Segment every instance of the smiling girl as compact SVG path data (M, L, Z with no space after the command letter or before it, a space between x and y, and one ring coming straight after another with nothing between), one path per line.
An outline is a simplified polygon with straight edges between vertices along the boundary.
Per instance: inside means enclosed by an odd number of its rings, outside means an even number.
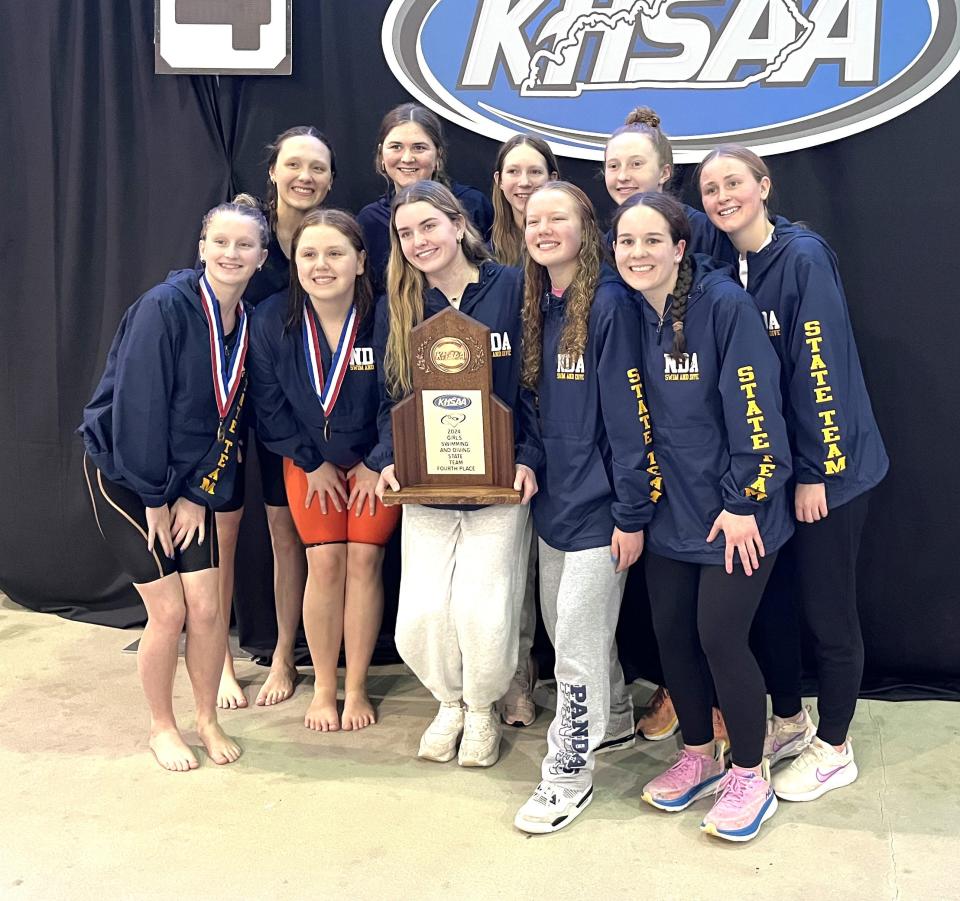
M517 666L519 617L530 539L528 502L538 489L534 472L541 458L531 395L519 389L520 355L501 350L492 360L494 394L514 411L516 478L514 488L521 493L521 504L445 508L409 505L403 506L402 571L395 638L399 654L441 705L421 739L418 757L445 763L457 755L460 766L487 767L498 761L501 729L493 704L504 695ZM493 262L463 209L449 190L437 182L423 181L400 190L394 199L387 297L378 305L375 343L385 379L380 414L380 447L369 457L381 471L377 494L401 488L395 474L390 409L412 390L411 330L432 315L452 307L489 327L500 348L520 347L521 272Z
M525 249L524 234L524 217L527 201L532 191L547 181L559 179L559 165L553 152L545 141L537 135L517 134L500 146L494 173L492 194L494 214L492 241L494 255L500 262L512 266L521 266ZM536 662L531 653L536 629L535 575L537 570L536 537L533 533L525 592L521 612L518 664L510 685L499 706L504 722L516 726L529 726L535 721L536 713L533 692L537 676Z
M664 192L673 177L674 169L672 146L667 135L663 132L659 115L649 107L637 107L628 114L624 125L613 132L605 147L603 173L608 193L618 207L635 194L647 192ZM691 252L707 254L723 262L735 263L736 253L723 231L714 226L703 212L683 203L683 208L691 227ZM607 247L612 246L611 235L607 234Z
M655 433L655 449L665 488L648 531L646 578L663 666L683 736L684 746L673 766L643 787L643 800L660 809L677 812L718 789L718 798L700 826L708 833L737 842L752 838L777 807L762 760L765 722L765 689L760 669L749 648L750 628L777 552L793 532L783 489L791 469L786 427L780 412L779 368L752 300L732 278L728 267L688 250L690 227L680 203L657 192L632 197L618 210L613 223L616 265L623 280L637 292L643 319L644 382ZM724 742L715 742L710 708L715 686L731 741L734 766L724 775Z
M204 216L199 246L202 269L172 272L163 283L149 290L126 312L112 344L103 375L85 412L80 430L85 444L84 471L98 529L122 568L128 573L147 610L147 623L138 647L138 668L150 711L150 747L162 767L181 772L196 768L199 762L179 731L173 711L172 694L181 631L186 624L186 664L196 703L198 732L211 760L222 765L238 759L242 749L224 734L216 719L217 687L225 651L225 629L218 594L218 547L212 509L227 501L238 466L236 435L244 402L249 314L240 300L251 276L266 258L267 226L258 209L236 204L220 204Z
M303 605L303 619L315 674L314 698L304 718L306 727L317 731L356 730L375 723L375 715L366 692L366 675L382 619L383 593L381 575L383 548L399 519L398 511L383 508L374 495L378 475L364 464L364 457L376 444L379 395L372 345L373 294L365 269L366 256L359 227L351 215L338 210L314 210L307 213L290 241L297 280L257 308L251 336L251 391L262 441L273 451L283 456L286 489L294 522L306 550L308 573ZM337 714L337 665L342 641L345 647L346 669L343 716Z
M797 801L811 800L854 781L858 774L848 733L860 687L864 658L856 595L856 562L871 490L886 475L888 460L866 389L835 255L820 235L781 217L769 218L767 204L772 186L769 169L755 153L737 145L722 145L709 153L697 172L704 208L716 226L725 232L739 252L740 279L762 311L770 340L781 362L785 416L790 430L795 484L792 490L797 529L792 544L796 565L796 582L805 619L813 634L819 688L817 729L801 705L799 627L795 610L782 603L765 604L760 623L767 676L774 713L768 728L767 753L776 759L797 756L790 766L774 773L773 785L780 798Z
M306 213L322 204L332 186L337 169L332 143L314 126L295 126L281 133L268 147L268 192L265 207L269 228L268 257L248 285L245 298L253 307L275 293L286 290L290 282L291 240ZM259 469L272 548L277 639L268 676L256 696L256 704L271 706L292 696L296 677L294 650L301 614L306 574L304 552L290 514L284 485L282 458L268 449L258 437L254 423ZM235 498L216 517L221 556L220 587L225 623L229 626L234 590L234 561L244 503L243 476L239 476ZM222 708L247 707L246 697L236 678L232 654L227 647L218 695L218 705Z
M545 141L537 135L517 134L501 145L494 170L492 195L494 214L492 233L492 246L495 257L505 265L522 266L524 248L524 218L527 201L532 191L547 181L559 179L559 165L553 152Z
M391 250L391 202L397 191L423 180L434 180L448 187L484 240L488 239L493 220L493 210L489 200L478 189L451 181L447 173L448 153L441 122L434 113L414 103L405 103L388 112L381 121L375 158L375 169L387 182L387 191L380 198L361 209L357 217L362 228L367 249L371 279L378 293L386 287L386 269Z
M633 710L616 655L614 637L627 571L643 551L643 529L653 515L649 423L645 416L640 370L640 326L632 296L614 275L601 277L601 242L592 205L582 190L566 182L549 182L534 191L527 202L525 232L527 251L524 294L523 385L537 392L545 463L539 471L541 488L532 505L539 542L541 605L544 622L556 653L557 704L537 789L515 815L515 827L530 833L550 833L566 826L592 802L594 755L607 733L622 731L633 740ZM622 722L613 723L611 709L622 713Z

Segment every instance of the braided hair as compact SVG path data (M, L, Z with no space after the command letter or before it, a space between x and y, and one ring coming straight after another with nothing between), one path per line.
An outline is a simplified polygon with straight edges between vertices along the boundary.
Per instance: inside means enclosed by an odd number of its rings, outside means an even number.
M689 253L685 250L679 268L676 284L672 293L673 301L670 307L670 311L673 322L672 326L674 337L671 355L676 362L682 362L686 348L686 341L684 333L684 321L689 293L693 284L693 264Z
M671 355L676 362L681 362L686 351L686 342L684 332L684 321L689 294L693 286L693 262L690 250L691 234L689 220L682 205L671 196L658 192L650 191L632 196L617 209L612 221L613 245L617 241L621 219L627 211L638 205L650 207L662 216L669 228L670 238L674 245L683 240L686 246L680 262L675 286L671 292L672 302L669 306L674 337Z

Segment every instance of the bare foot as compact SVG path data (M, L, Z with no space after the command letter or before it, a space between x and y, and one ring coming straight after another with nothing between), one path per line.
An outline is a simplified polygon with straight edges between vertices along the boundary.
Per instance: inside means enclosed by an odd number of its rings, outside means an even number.
M297 671L294 666L286 662L274 659L268 675L256 698L256 706L271 706L282 702L292 696L297 675Z
M198 734L207 751L209 757L217 764L226 764L234 762L241 756L242 751L239 745L225 734L217 721L204 725L198 725Z
M193 752L186 743L179 731L175 728L152 731L148 743L158 762L165 769L177 772L185 772L197 768L199 764Z
M221 675L218 691L217 707L221 709L235 709L248 707L248 703L242 689L233 673L224 669Z
M358 730L377 723L374 710L365 689L346 691L342 719L342 727L345 731Z
M335 689L318 688L315 689L314 697L305 715L304 722L305 727L312 730L321 732L336 731L340 730L340 721L338 715Z

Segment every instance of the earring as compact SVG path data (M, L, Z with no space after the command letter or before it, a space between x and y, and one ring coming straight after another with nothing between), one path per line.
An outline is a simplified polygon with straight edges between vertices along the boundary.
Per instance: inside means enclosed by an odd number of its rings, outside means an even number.
M457 239L457 243L459 244L461 243L463 239L463 235L462 234L458 234Z
M205 258L202 256L200 256L200 262L201 264L205 264Z
M261 271L262 269L262 265L264 264L261 264L257 266L257 271Z

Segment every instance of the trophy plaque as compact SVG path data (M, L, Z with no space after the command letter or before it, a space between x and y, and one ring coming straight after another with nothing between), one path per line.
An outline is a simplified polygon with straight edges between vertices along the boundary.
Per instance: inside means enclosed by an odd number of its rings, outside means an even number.
M513 488L515 478L513 414L509 407L493 394L489 328L451 307L415 327L410 334L413 392L392 409L395 469L401 490L384 492L383 504L519 504L521 494Z

